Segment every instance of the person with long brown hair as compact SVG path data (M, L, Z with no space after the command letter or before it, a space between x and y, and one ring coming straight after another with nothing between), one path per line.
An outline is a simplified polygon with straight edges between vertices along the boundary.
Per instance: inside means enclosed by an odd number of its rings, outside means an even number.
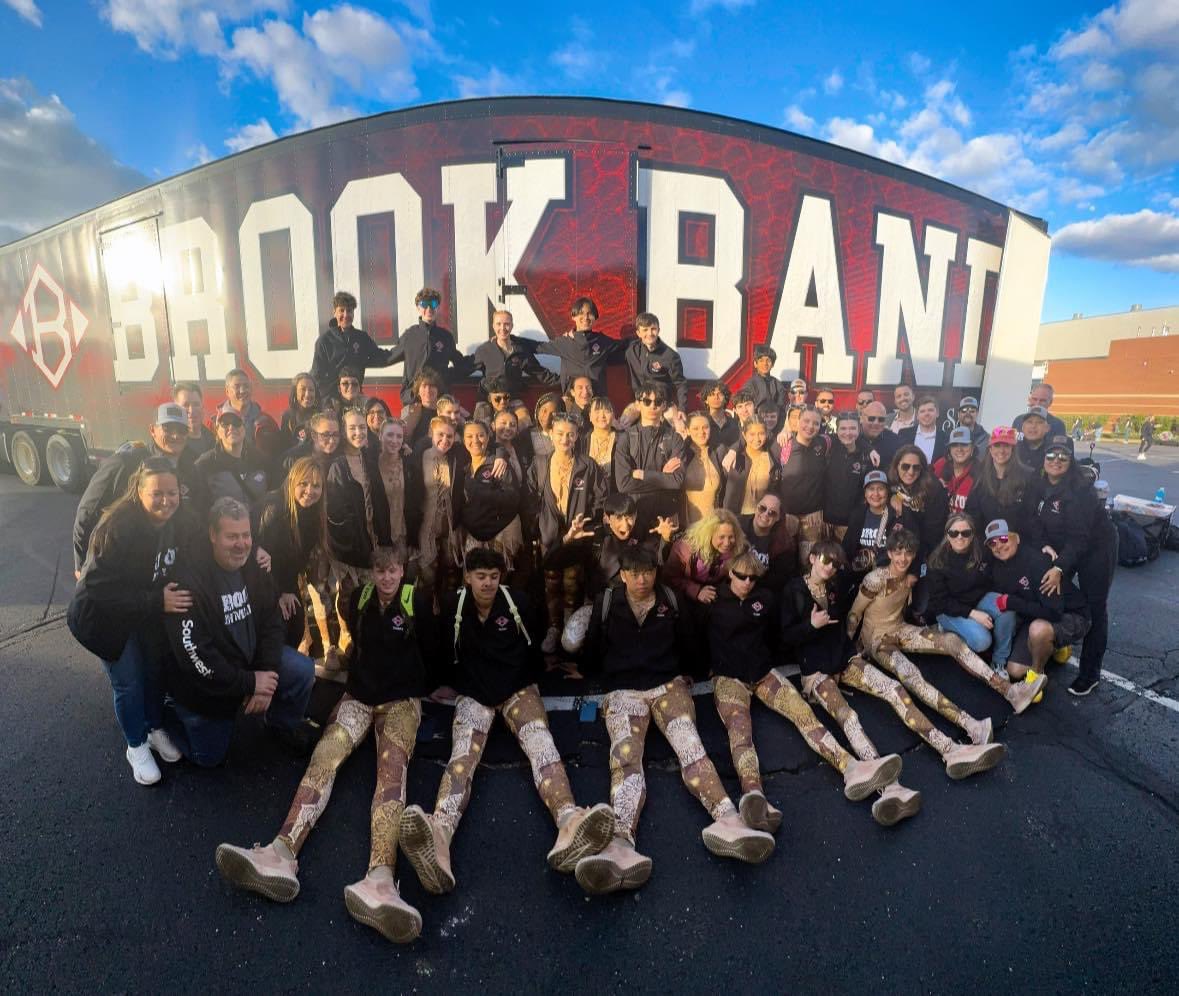
M768 493L778 494L781 486L782 467L768 447L770 440L769 430L762 416L754 415L742 424L741 432L744 445L737 449L735 459L727 473L724 488L724 507L735 514L744 515L752 514L762 496Z
M151 752L171 763L180 759L180 753L163 728L164 686L162 662L169 649L161 640L161 614L183 612L192 605L192 595L168 580L183 540L172 520L180 505L180 489L175 468L165 457L149 457L130 478L122 496L105 511L91 535L79 582L67 613L67 625L80 644L103 660L112 688L116 718L126 741L126 757L138 784L151 785L162 777Z
M317 385L310 373L303 372L294 375L288 399L288 406L281 416L280 429L288 448L307 440L308 422L319 409L319 397Z
M683 523L690 526L711 514L714 510L722 505L725 488L725 473L721 465L717 447L711 443L712 423L707 413L696 411L687 416L687 435L684 461L685 465L683 515Z

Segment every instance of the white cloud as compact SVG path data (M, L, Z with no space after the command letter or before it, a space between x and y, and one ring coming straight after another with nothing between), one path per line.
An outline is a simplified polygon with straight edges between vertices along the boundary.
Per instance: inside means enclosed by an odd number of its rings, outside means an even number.
M928 73L932 65L931 60L920 52L910 52L907 58L908 67L913 74L917 76L923 76Z
M1093 184L1088 184L1073 177L1063 177L1056 186L1055 191L1058 200L1066 204L1077 204L1083 206L1095 198L1103 196L1106 192L1103 187Z
M276 140L278 136L267 119L263 118L251 124L247 124L231 135L224 142L225 146L232 152L239 152L249 148Z
M4 179L0 183L0 242L5 242L44 227L147 184L148 179L138 171L117 161L110 152L80 130L73 116L56 95L42 96L27 79L0 79L0 167Z
M1086 65L1081 75L1082 84L1087 91L1105 91L1120 87L1124 81L1124 75L1120 70L1104 62L1094 61Z
M1169 0L1124 0L1101 11L1080 30L1066 32L1053 47L1050 54L1058 60L1139 50L1170 52L1179 46L1179 6Z
M1179 211L1179 196L1175 197L1171 197L1168 202L1169 206L1174 210Z
M1159 213L1146 208L1132 214L1110 214L1098 219L1066 225L1052 239L1055 248L1081 256L1145 267L1165 272L1179 272L1179 215Z
M224 48L222 23L238 23L261 13L285 14L290 6L290 0L105 0L100 5L100 13L114 30L133 35L140 50L164 58L175 58L185 49L192 48L205 54L215 54Z
M1076 121L1070 121L1063 125L1056 131L1045 137L1038 139L1035 143L1038 148L1045 152L1056 152L1074 146L1088 137L1088 133L1085 128Z
M35 0L0 0L27 21L37 27L42 27L42 17L41 12Z
M718 8L733 12L743 8L752 6L757 0L691 0L689 10L692 15L698 15L703 14L714 8Z
M830 95L838 94L842 89L844 84L844 79L838 70L833 70L823 81L823 86L824 92Z
M496 67L492 67L486 75L479 77L458 75L453 78L461 98L495 96L524 92L527 88L519 79L504 73Z
M801 109L798 104L792 104L786 108L784 115L784 119L787 125L797 131L808 132L812 131L815 126L815 120Z
M203 165L213 160L212 154L204 143L199 143L188 148L185 154L192 164L196 166Z
M358 93L374 90L383 99L402 100L418 96L406 47L394 25L371 11L345 3L304 16L303 32L315 45L332 71Z
M550 56L550 61L571 79L582 80L599 70L601 65L601 56L593 42L592 32L588 23L580 17L575 17L571 20L569 30L570 40Z

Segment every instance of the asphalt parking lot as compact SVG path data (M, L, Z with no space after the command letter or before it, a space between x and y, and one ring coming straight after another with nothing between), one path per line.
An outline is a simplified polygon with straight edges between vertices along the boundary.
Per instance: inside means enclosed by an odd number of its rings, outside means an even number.
M758 868L722 861L705 852L698 833L709 819L685 791L668 749L653 728L648 738L648 796L638 846L655 860L652 881L641 892L592 900L543 862L553 833L516 745L497 725L453 850L458 889L445 898L425 895L405 861L399 869L404 894L424 915L423 937L413 946L396 948L346 915L342 888L365 873L374 758L367 744L342 770L330 806L300 857L301 895L287 907L228 890L213 868L214 845L270 840L303 770L250 723L240 724L228 765L214 772L170 765L161 784L145 790L129 777L102 667L71 639L62 617L73 586L68 536L75 498L0 475L0 884L0 980L7 991L317 991L378 986L396 991L682 990L942 992L1160 992L1174 989L1174 883L1179 880L1179 650L1175 606L1179 554L1167 552L1147 567L1119 570L1112 593L1109 670L1116 678L1082 701L1064 694L1072 668L1057 668L1043 704L1014 719L1001 699L945 661L922 661L939 687L976 716L991 715L1010 755L996 771L961 782L948 781L935 755L906 732L888 709L859 695L853 703L880 749L904 755L903 782L924 794L923 813L891 830L873 824L866 804L845 801L837 778L780 719L758 708L754 725L769 797L786 813L774 857ZM600 722L582 724L576 711L555 711L550 719L580 802L607 796L606 735ZM1096 451L1113 490L1150 497L1159 485L1179 498L1179 451L1155 447L1145 465L1133 460L1134 449L1114 442ZM433 706L409 778L409 800L430 807L449 748L449 712ZM696 699L703 739L732 793L738 792L722 727L708 696Z

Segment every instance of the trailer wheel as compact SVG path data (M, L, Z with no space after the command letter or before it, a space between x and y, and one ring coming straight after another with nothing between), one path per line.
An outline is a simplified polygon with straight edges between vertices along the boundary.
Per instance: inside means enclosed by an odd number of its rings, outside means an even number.
M13 435L10 445L10 455L13 466L20 480L26 485L35 486L47 481L45 462L35 439L28 433L21 431Z
M57 432L47 440L45 447L45 463L49 476L59 489L69 493L80 493L84 486L86 477L86 465L83 450L78 441Z

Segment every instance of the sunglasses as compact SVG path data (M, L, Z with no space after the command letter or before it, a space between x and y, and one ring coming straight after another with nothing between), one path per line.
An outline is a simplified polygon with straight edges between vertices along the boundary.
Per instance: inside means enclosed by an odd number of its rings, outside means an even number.
M921 463L898 463L898 469L902 471L913 471L921 469Z
M425 308L437 309L440 303L440 298L428 298L422 300L419 305L420 307Z
M645 406L657 406L660 402L656 398L648 397L646 398L637 399L639 404Z
M831 566L834 562L833 558L826 554L820 554L818 557L818 562L824 566Z
M491 394L488 399L493 403L506 402L511 396L507 394Z
M771 516L776 518L780 515L779 510L763 505L758 505L756 509L758 513Z
M1069 453L1062 451L1053 451L1055 452L1050 452L1045 455L1045 461L1064 462L1068 462L1071 458Z
M756 575L742 573L735 571L730 571L730 576L740 581L747 582L754 579Z
M987 541L987 546L995 546L1005 544L1008 542L1010 537L1007 535L999 535Z
M974 533L973 529L952 529L947 531L946 535L951 538L969 538L973 537Z
M352 388L359 387L360 383L358 380L350 379L339 380L339 386L342 388Z
M871 423L883 423L886 421L886 417L880 416L863 416L865 421Z

